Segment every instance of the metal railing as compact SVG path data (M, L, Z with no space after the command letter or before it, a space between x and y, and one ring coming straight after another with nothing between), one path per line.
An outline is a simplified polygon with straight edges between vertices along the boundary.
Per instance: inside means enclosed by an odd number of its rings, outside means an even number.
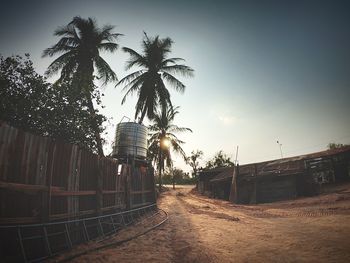
M124 227L136 223L147 214L157 213L157 208L156 204L150 205L126 211L111 214L79 219L39 224L0 226L0 232L1 238L6 238L6 240L2 240L3 244L2 248L6 253L9 261L16 260L21 260L24 262L36 262L61 253L70 249L75 245L111 235L117 232Z

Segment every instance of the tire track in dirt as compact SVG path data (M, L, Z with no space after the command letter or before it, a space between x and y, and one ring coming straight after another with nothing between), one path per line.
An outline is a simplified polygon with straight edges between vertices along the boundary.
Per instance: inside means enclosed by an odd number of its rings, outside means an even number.
M198 206L191 204L189 204L184 198L177 196L178 200L186 207L188 212L192 214L204 214L218 219L222 219L230 221L237 221L241 220L237 217L231 216L227 214L218 212L210 211L211 207L207 205L202 206Z
M284 218L290 217L303 218L310 218L327 216L340 215L350 215L350 208L347 201L347 198L338 197L334 201L330 200L326 203L321 206L319 205L312 207L308 204L298 203L291 207L287 204L284 208L282 204L272 204L250 205L240 205L229 203L228 201L211 199L206 197L199 196L196 194L191 193L185 196L187 198L206 203L233 211L241 213L254 218Z
M184 204L177 198L173 192L171 192L166 195L160 204L160 208L161 208L168 212L169 216L169 221L164 227L170 229L171 240L173 252L173 258L172 262L178 263L185 262L211 262L215 261L215 256L210 254L210 250L203 244L198 240L196 231L193 227L192 223L186 208Z

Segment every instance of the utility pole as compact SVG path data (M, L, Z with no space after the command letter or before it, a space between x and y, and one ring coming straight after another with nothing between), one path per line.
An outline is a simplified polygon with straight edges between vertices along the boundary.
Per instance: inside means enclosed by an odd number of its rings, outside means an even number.
M281 157L283 159L282 147L282 143L279 142L279 140L277 140L277 144L279 145Z
M236 153L234 164L237 165L238 161L237 157L238 159L238 151L239 147L237 144Z

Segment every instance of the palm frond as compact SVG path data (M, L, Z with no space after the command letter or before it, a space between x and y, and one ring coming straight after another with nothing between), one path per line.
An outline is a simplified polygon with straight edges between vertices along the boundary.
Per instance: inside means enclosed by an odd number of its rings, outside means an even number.
M172 108L172 103L170 98L170 94L168 90L165 86L160 77L157 84L157 91L159 99L159 104L160 102L161 107L165 112L168 107Z
M173 126L169 128L169 133L178 132L194 132L189 128L184 127L180 127L173 125L171 125Z
M76 52L72 51L63 54L52 62L48 67L45 73L45 75L49 77L54 75L55 74L60 70L67 64L70 63L70 60L74 59L75 55L76 57Z
M102 43L97 46L99 50L111 52L115 52L118 49L119 45L115 43L109 42L104 42L106 43Z
M143 70L138 70L140 71L137 71L126 76L119 81L116 85L117 86L122 85L124 85L122 84L127 85L139 77L144 74ZM124 86L123 91L126 89Z
M134 66L136 65L139 66L147 66L147 62L144 57L134 50L130 48L124 47L123 46L123 51L129 54L131 58L127 61L125 69L128 70Z
M163 72L162 74L163 78L173 86L176 91L183 93L185 90L186 86L180 81L176 78L170 74L166 72Z
M170 59L166 59L162 61L161 67L167 66L169 63L176 64L176 63L182 61L180 62L184 62L185 60L181 58L168 58Z
M115 73L110 67L109 64L101 57L99 56L95 58L95 66L97 70L100 77L101 78L103 78L103 85L107 84L110 81L117 81L117 77Z
M124 96L122 100L121 104L124 104L126 100L127 96L134 94L134 93L139 91L140 87L141 84L142 86L142 82L140 81L136 81L136 82L132 84ZM139 79L134 79L137 80Z
M193 77L194 75L194 70L191 68L185 65L181 65L177 64L176 65L166 66L162 67L161 71L164 72L166 72L172 74L172 73L179 74L186 77Z
M49 56L53 56L57 54L73 50L79 43L75 38L69 37L65 37L63 38L62 38L53 46L44 50L42 56L43 57Z

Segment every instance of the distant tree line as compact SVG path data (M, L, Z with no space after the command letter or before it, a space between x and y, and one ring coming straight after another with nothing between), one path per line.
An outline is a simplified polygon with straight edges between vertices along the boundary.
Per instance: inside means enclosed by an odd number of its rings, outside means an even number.
M348 144L337 143L331 142L333 143L329 143L327 146L327 148L331 150L333 149L337 149L342 148L350 145Z
M175 184L176 185L184 185L195 184L196 182L196 178L190 176L189 173L186 173L181 169L176 168L172 169L166 168L162 177L162 183L164 184L171 185ZM157 178L156 181L157 184L159 179L159 178Z

